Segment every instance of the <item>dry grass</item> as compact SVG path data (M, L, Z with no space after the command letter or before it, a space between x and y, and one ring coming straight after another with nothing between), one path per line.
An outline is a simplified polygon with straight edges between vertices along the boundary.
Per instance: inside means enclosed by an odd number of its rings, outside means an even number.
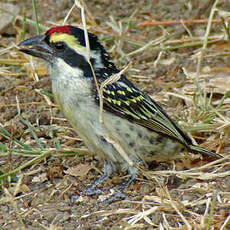
M195 15L195 18L185 18L186 22L177 20L182 25L176 26L154 22L154 27L148 24L143 27L141 23L154 16L151 12L160 17L158 10L166 15L163 21L175 21L174 14L179 3L174 4L165 11L165 0L154 8L151 7L151 1L147 1L146 8L138 8L139 4L122 3L126 16L122 15L114 1L95 8L94 1L87 3L86 16L90 31L97 33L113 57L117 66L124 66L132 60L132 65L128 77L165 107L169 114L174 117L196 142L209 149L222 154L225 158L211 162L192 155L183 157L170 164L159 163L154 170L142 170L140 177L127 191L130 196L126 200L114 203L108 206L95 205L97 197L85 197L78 194L100 174L101 163L90 156L68 123L60 114L53 100L46 68L40 61L21 54L14 45L28 35L25 28L34 28L35 22L27 20L28 24L24 26L23 17L17 16L16 22L13 26L17 32L13 39L3 36L1 43L0 76L1 80L0 101L0 163L2 187L0 201L0 226L5 229L15 228L22 229L101 229L169 229L230 229L230 120L229 115L230 107L229 92L230 86L229 47L229 12L226 11L225 2L209 1L203 3L197 2L199 7L195 7L191 0L182 10L185 15ZM51 18L52 22L46 20L46 12L38 11L44 29L55 24L62 24L63 20L76 25L81 25L80 12L75 9L65 18L73 2L66 5L66 12ZM186 21L200 18L201 14L205 16L205 24L192 26ZM120 182L120 176L103 185L107 189ZM73 193L79 196L79 201L75 204L66 201ZM99 22L100 14L104 12L105 19ZM43 3L37 2L39 10ZM55 6L49 2L55 12Z

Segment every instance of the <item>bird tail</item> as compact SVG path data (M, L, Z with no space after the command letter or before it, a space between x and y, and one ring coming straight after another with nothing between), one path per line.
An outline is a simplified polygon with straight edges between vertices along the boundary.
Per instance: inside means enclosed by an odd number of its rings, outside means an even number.
M209 156L213 158L220 159L224 157L222 156L221 155L210 151L197 145L189 145L189 149L193 152L198 153L200 153L205 156Z

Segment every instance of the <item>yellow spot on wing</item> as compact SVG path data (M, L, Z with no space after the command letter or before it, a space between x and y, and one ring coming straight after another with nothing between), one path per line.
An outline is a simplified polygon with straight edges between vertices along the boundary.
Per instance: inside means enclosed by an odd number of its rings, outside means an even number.
M129 87L127 87L127 91L132 92L133 92L131 88Z
M136 98L132 98L131 101L135 103L137 102Z
M117 93L123 95L125 95L125 92L121 90L118 90Z
M110 91L105 89L103 89L104 92L108 94L110 94Z
M106 98L107 101L111 102L113 100L110 98Z
M138 101L142 101L143 100L143 96L139 95L141 96L136 97L137 102Z

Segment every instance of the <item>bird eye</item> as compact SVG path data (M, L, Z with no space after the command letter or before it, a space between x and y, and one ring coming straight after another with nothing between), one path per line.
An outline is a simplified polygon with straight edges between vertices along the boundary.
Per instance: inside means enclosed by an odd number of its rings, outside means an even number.
M55 49L59 50L63 50L64 48L64 43L62 42L58 42L54 43L54 45Z

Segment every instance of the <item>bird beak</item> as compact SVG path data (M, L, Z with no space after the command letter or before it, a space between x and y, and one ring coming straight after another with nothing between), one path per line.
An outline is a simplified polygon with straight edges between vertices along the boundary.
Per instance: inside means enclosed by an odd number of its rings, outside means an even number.
M31 38L25 40L19 43L18 46L24 48L20 48L19 51L23 52L30 55L40 58L41 58L49 62L51 61L52 54L52 50L45 40L45 35L38 35L40 36L35 36ZM25 48L23 47L24 45L25 47Z

